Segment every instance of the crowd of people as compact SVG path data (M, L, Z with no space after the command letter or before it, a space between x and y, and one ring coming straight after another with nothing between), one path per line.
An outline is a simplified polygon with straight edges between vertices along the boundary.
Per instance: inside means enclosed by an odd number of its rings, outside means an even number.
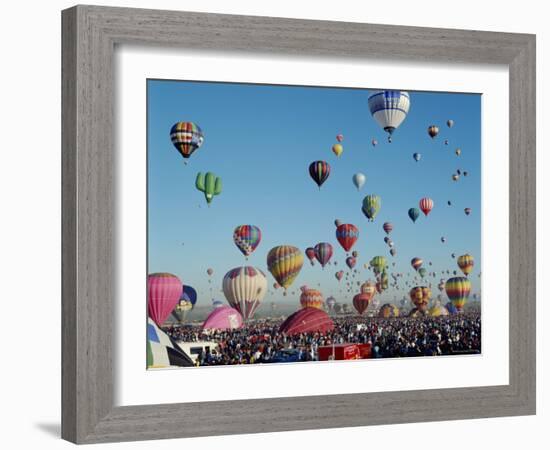
M165 330L174 340L184 342L196 342L205 341L218 343L216 351L204 351L198 358L198 365L224 365L266 363L276 361L282 350L294 349L298 361L316 361L318 357L318 347L327 345L348 343L371 344L373 358L386 358L481 353L481 319L479 313L465 313L458 315L441 317L397 318L382 319L353 316L333 317L335 327L333 331L324 334L316 333L304 333L291 336L277 331L283 319L268 318L252 321L240 329L228 330L203 330L198 326L170 326Z

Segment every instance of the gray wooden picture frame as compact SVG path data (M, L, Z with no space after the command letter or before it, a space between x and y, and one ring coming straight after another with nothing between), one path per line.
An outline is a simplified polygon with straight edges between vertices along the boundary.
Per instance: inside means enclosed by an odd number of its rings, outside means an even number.
M535 35L257 17L88 6L78 6L62 11L62 434L63 438L76 443L88 443L297 430L534 414L536 405L535 396ZM114 240L116 197L114 191L114 98L113 55L116 44L141 44L202 50L221 50L272 54L313 55L334 58L390 58L398 60L506 65L509 69L510 217L509 385L495 386L250 400L114 407L112 350L115 271Z

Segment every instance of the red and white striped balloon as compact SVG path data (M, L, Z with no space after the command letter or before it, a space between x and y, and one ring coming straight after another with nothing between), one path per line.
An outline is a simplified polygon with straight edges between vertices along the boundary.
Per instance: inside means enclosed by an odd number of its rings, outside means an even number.
M427 216L433 208L434 204L433 200L427 197L423 198L419 201L419 206L423 213Z

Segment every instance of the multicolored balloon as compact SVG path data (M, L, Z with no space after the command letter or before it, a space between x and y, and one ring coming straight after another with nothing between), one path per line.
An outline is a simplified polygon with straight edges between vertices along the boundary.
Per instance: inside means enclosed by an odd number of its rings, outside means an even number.
M381 198L377 195L367 195L363 200L362 209L363 213L370 221L374 221L375 218L379 211L381 207Z
M464 211L467 216L471 214L472 210L472 209L468 207L464 209Z
M413 222L414 224L418 218L420 214L420 211L416 208L410 208L408 211L408 215L409 217Z
M315 256L323 268L330 260L333 254L333 248L331 244L326 242L322 242L315 245L314 249L315 251Z
M204 136L200 127L196 124L192 122L178 122L172 126L170 133L171 140L174 146L183 157L187 159L204 143Z
M235 244L240 251L247 257L256 249L259 244L261 240L261 230L257 226L251 225L240 225L235 228L233 235L233 239Z
M369 263L375 274L379 274L380 273L386 268L387 264L386 258L383 256L374 256Z
M339 134L336 136L336 140L339 142L342 142L344 140L344 136L343 134Z
M336 280L337 279L339 281L341 280L344 274L344 270L343 272L342 270L335 273Z
M321 292L317 290L308 288L307 286L303 286L300 288L302 292L300 298L300 303L303 308L312 307L310 308L324 309L324 301L323 296Z
M422 312L426 312L432 295L430 287L425 286L416 286L411 289L409 293L411 301L414 304L418 311Z
M425 197L419 201L419 206L423 213L427 216L433 208L434 204L433 200L431 198Z
M464 306L468 299L471 289L471 284L470 280L465 277L454 277L447 280L445 287L446 293L452 304L458 312L462 311Z
M245 320L251 318L265 295L267 290L267 280L265 274L260 270L251 266L245 266L232 269L224 275L222 286L224 294L229 304L239 312Z
M380 318L392 318L399 317L399 309L396 305L388 303L386 303L380 307L379 314L378 314Z
M410 106L410 97L408 93L404 91L387 90L376 92L368 98L368 106L371 113L376 121L388 134L388 142L391 142L391 137L395 130L405 119L408 113Z
M385 232L385 233L389 235L392 232L393 228L393 224L389 222L385 222L383 225L383 229Z
M356 263L356 258L355 258L351 256L347 258L346 259L346 265L351 269L353 269L355 267Z
M351 224L340 224L336 229L336 237L338 241L343 248L346 252L350 251L359 237L359 230L355 225Z
M309 173L311 177L316 183L320 189L323 184L328 178L330 174L331 169L329 164L325 161L315 161L310 164L309 169Z
M303 255L297 247L287 245L283 245L272 248L267 255L267 263L268 269L279 284L286 289L292 284L298 275L303 265Z
M459 256L457 260L457 264L458 266L464 274L464 275L468 276L471 272L473 270L474 264L474 258L469 254L465 254L460 256Z
M182 293L183 287L182 283L178 277L169 273L154 273L149 275L148 274L147 285L148 292L147 299L148 313L150 318L160 327L175 308L179 301Z

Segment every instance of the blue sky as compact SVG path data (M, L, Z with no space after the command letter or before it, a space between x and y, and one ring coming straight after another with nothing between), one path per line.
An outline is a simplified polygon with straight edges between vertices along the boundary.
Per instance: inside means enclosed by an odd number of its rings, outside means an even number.
M273 246L285 244L297 246L302 250L319 242L329 242L334 246L336 266L310 266L308 259L286 298L278 291L268 293L264 301L292 302L298 305L299 287L305 284L321 289L325 296L334 295L338 301L349 302L358 288L347 294L344 279L339 284L333 274L338 270L347 270L344 251L336 240L334 220L356 224L361 236L353 249L359 252L355 281L363 281L374 276L362 266L376 255L385 255L390 265L390 272L404 273L404 280L415 276L409 261L416 256L423 258L426 269L438 271L437 278L430 278L435 296L441 270L459 270L451 254L471 253L477 264L472 275L473 292L479 292L481 259L480 203L481 183L481 97L477 94L410 92L411 104L408 116L395 133L390 145L385 134L369 113L367 102L370 91L362 89L327 88L154 80L148 81L148 272L172 272L198 291L200 304L209 305L212 297L224 299L220 291L223 275L232 268L247 264L259 267L268 275L268 287L275 281L266 268L266 255ZM182 158L170 142L170 127L179 120L198 123L205 135L204 144L187 161ZM247 262L231 239L234 228L241 224L254 224L262 229L262 242ZM196 173L211 171L223 178L223 191L208 207L202 193L195 189ZM331 175L320 190L308 175L308 165L315 160L325 160L332 166ZM362 200L366 194L380 195L383 205L374 222L368 222L361 211ZM423 214L413 225L406 213L425 196L432 198L435 205L427 219ZM393 223L392 239L398 252L395 258L390 257L382 225L386 220ZM408 290L402 281L400 291L391 288L380 296L381 301L400 299ZM344 134L344 153L338 158L330 151L338 133ZM368 179L360 192L350 180L355 172L363 172ZM427 135L427 127L432 124L440 126L440 134L434 141ZM451 176L458 168L469 174L453 183ZM444 124L449 117L455 121L451 130ZM415 152L423 154L418 164L412 157ZM215 271L210 280L205 271L210 267ZM470 217L464 214L464 207L473 208ZM463 151L459 158L454 154L457 146ZM373 138L379 141L375 148L370 144ZM448 241L444 244L439 240L443 235Z

